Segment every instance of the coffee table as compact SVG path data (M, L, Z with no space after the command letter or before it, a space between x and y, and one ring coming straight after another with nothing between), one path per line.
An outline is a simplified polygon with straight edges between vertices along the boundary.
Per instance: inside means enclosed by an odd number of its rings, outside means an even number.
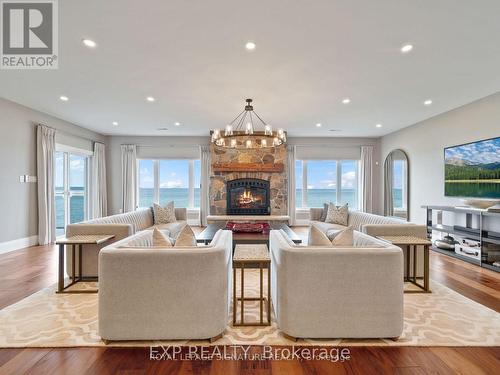
M234 233L233 231L233 247L239 244L269 244L269 233L240 233L242 232ZM200 243L209 244L212 240L216 232L221 229L225 229L226 225L226 222L216 222L218 223L209 224L196 238L197 242ZM283 230L290 238L294 243L299 244L303 241L301 239L287 224L277 223L272 223L270 226L270 230Z

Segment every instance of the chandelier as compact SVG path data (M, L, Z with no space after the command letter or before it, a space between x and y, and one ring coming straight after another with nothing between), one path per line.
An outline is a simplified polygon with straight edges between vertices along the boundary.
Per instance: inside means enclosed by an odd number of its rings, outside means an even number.
M245 148L250 149L276 147L286 143L286 132L281 128L274 131L270 125L265 123L259 115L254 110L252 104L252 99L246 99L246 104L243 111L222 130L218 129L211 131L211 140L216 146L228 148ZM259 124L263 129L259 130L255 127L254 120Z

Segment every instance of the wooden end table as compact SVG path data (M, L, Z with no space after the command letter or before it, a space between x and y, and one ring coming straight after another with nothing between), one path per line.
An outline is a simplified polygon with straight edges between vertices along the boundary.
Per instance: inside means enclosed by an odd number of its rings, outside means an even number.
M267 244L237 244L235 250L233 257L233 326L269 326L271 323L271 280L270 274L271 270L271 262ZM259 264L260 280L259 297L245 297L244 292L244 269L247 264ZM260 318L259 322L254 322L246 323L244 320L244 301L259 301L260 305ZM267 268L268 274L267 281L268 283L267 298L263 296L263 270ZM237 268L241 269L241 290L240 297L237 297L236 290L237 281L236 278ZM263 317L264 303L267 302L267 321L265 322ZM237 322L237 310L238 300L241 304L240 310L240 322Z
M56 244L59 245L59 259L58 282L58 288L57 293L97 293L97 290L65 290L81 281L97 281L97 278L84 278L82 275L82 263L83 245L100 245L114 238L114 235L76 235L68 238L62 238L56 241ZM72 252L72 270L71 283L65 286L64 283L65 246L67 246L71 244ZM76 248L78 245L78 256L79 262L78 273L78 277L76 277Z
M397 246L401 247L405 247L408 249L405 263L406 275L405 280L411 283L419 288L419 290L406 290L405 293L431 293L429 282L429 249L432 244L428 239L412 236L379 236L378 238ZM424 265L423 285L417 282L417 269L418 249L419 245L423 247ZM411 276L410 269L410 258L413 253L413 271Z

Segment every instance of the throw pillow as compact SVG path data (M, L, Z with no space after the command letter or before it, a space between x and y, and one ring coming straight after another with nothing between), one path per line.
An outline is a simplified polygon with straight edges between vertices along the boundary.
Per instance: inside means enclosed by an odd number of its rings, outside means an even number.
M174 203L172 200L171 202L169 202L163 207L155 203L153 205L154 221L154 225L171 223L176 221Z
M348 215L349 213L348 208L348 204L346 204L342 206L336 206L332 203L330 203L328 209L327 216L325 222L329 223L338 224L346 226L348 225Z
M175 247L183 246L196 247L197 245L196 238L194 233L189 225L185 225L183 229L180 232L176 239L175 243Z
M322 213L320 218L319 221L324 222L325 222L327 216L329 204L325 203L324 204L324 205Z
M173 247L173 245L169 238L162 233L161 231L156 228L153 231L152 242L154 247Z
M331 246L332 244L330 240L328 238L325 233L324 233L318 228L315 225L311 225L309 230L308 241L308 245L311 246Z
M345 229L336 234L331 243L334 247L350 246L354 246L354 232L352 227L349 227Z

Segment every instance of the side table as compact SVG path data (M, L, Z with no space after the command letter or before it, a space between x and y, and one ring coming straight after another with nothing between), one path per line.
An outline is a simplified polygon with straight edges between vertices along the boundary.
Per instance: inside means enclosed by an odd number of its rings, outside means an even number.
M412 236L379 236L378 238L397 246L401 247L405 246L408 250L405 264L406 272L406 276L405 281L407 281L418 287L421 290L408 290L404 293L430 293L429 276L429 249L432 244L428 239ZM417 270L418 246L423 246L424 266L423 285L417 282ZM413 269L410 273L410 260L412 254L413 256Z
M235 250L233 257L233 326L267 326L271 324L271 297L270 272L271 262L267 244L237 244ZM244 290L245 266L250 264L258 264L260 281L259 293L259 297L245 297ZM259 301L260 305L260 318L259 322L252 322L246 323L244 320L244 305L245 301ZM236 276L238 267L241 271L241 286L240 297L237 297L236 288L237 283ZM267 299L263 294L264 285L263 280L263 269L267 269L268 274L267 279ZM264 321L263 313L265 301L267 304L267 320ZM239 301L240 303L240 321L237 323L237 307Z
M79 291L75 290L71 291L66 289L82 281L94 281L97 279L84 279L82 275L82 263L83 245L89 245L93 244L98 245L102 244L114 238L114 235L77 235L67 238L62 238L56 241L56 244L59 245L59 258L58 281L58 288L57 293L97 293L97 290L81 290ZM72 270L71 283L65 286L64 281L65 246L67 246L71 244L72 252ZM78 274L78 278L76 275L76 248L78 245L78 257L79 261Z

